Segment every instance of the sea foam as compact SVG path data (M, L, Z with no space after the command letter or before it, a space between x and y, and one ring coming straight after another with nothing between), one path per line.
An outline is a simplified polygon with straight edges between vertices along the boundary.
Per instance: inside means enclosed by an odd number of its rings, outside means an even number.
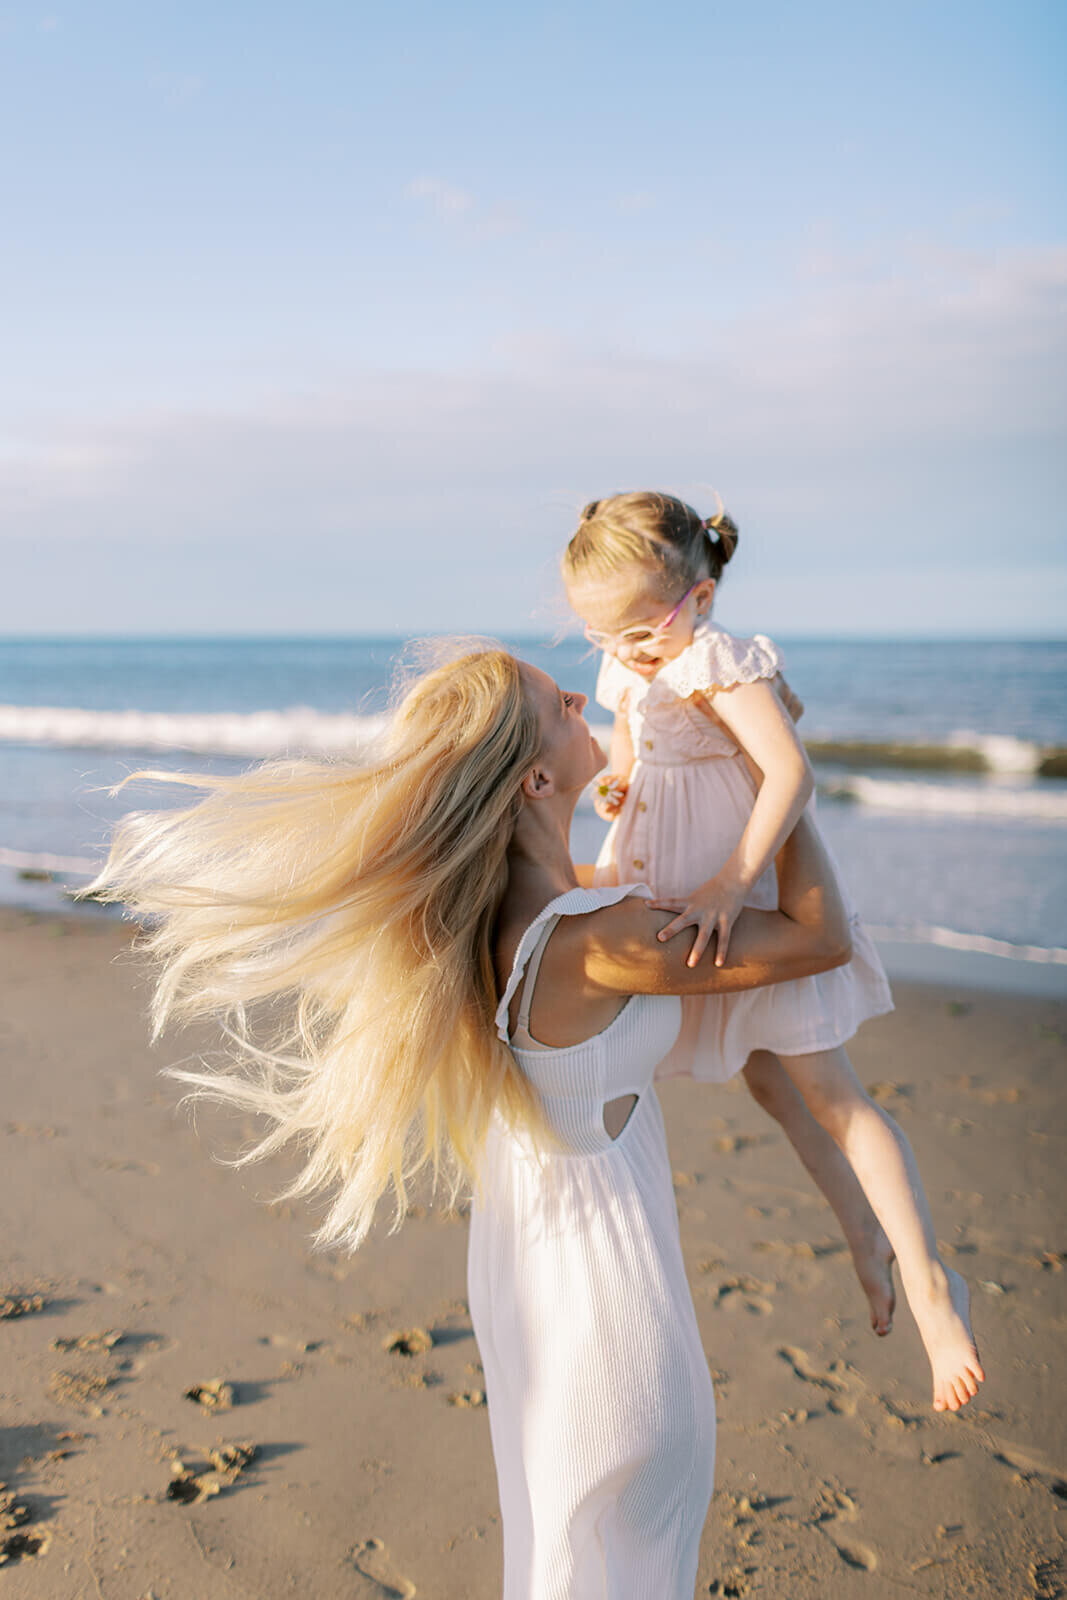
M829 799L848 800L876 810L977 820L1007 820L1058 824L1067 822L1067 786L1028 784L1023 786L993 781L945 783L900 780L862 775L851 775L846 777L825 779L819 783L819 794Z
M136 751L173 751L231 756L264 757L300 752L363 754L386 726L386 717L324 712L301 706L244 713L182 713L2 705L0 709L0 741L32 745Z

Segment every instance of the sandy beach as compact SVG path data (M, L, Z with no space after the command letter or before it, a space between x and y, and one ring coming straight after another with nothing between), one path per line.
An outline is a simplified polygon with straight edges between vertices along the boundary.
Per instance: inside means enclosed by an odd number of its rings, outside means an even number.
M250 1131L202 1112L195 1130L160 1069L208 1042L190 1033L148 1046L143 975L129 957L129 932L106 918L61 918L0 909L0 1016L3 1272L0 1288L0 1586L6 1600L270 1600L292 1594L324 1600L490 1600L499 1593L501 1542L483 1382L465 1299L466 1219L423 1208L391 1237L387 1217L355 1258L313 1252L306 1208L268 1202L286 1176L279 1166L238 1175L218 1161ZM914 1596L1053 1599L1067 1589L1059 1528L1067 1497L1067 1454L1058 1366L1067 1329L1062 1091L1067 1006L1053 999L898 983L896 1013L864 1028L853 1049L858 1072L913 1139L944 1248L973 1284L976 1329L989 1380L976 1402L957 1418L931 1412L926 1361L906 1309L889 1339L877 1341L832 1219L778 1132L736 1084L719 1090L677 1081L662 1088L686 1261L719 1407L717 1489L703 1539L698 1595L783 1597Z

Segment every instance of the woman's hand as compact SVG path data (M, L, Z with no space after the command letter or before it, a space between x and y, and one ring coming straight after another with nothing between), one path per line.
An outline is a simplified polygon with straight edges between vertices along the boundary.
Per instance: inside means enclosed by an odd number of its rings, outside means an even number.
M625 801L629 786L627 778L617 773L603 773L594 785L594 810L604 820L612 821L619 814Z
M742 910L746 889L739 881L722 873L704 884L687 897L653 899L650 903L653 908L680 913L658 933L659 941L668 940L688 926L695 925L697 931L687 962L688 967L696 966L714 934L716 938L715 966L724 966L732 928Z

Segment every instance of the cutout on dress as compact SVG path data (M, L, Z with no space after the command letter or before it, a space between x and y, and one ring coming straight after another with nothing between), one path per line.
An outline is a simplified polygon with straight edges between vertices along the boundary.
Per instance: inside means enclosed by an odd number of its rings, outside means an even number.
M640 1098L635 1092L604 1103L602 1110L603 1123L605 1131L613 1143L619 1138L631 1119ZM621 1114L622 1121L617 1120Z

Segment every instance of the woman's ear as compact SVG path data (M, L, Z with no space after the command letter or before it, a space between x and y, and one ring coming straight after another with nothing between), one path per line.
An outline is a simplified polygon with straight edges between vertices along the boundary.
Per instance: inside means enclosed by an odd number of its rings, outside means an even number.
M554 793L554 785L550 776L542 768L533 768L523 780L521 786L522 792L527 798L535 800L547 798Z

